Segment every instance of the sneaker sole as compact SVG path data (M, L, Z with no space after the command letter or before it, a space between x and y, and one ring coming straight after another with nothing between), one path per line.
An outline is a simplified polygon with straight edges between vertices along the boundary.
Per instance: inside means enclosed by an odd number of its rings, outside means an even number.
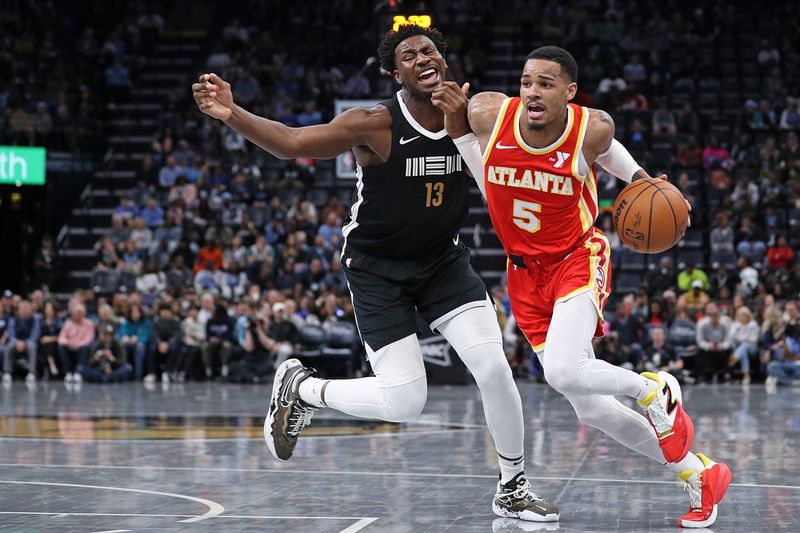
M492 509L495 515L507 518L515 518L521 520L533 522L555 522L559 520L560 516L559 514L552 513L545 515L540 515L531 511L525 511L519 512L509 511L500 507L493 500L492 505Z
M274 377L273 386L263 429L264 439L271 454L277 461L285 462L289 459L281 459L277 454L275 449L274 438L272 434L272 427L274 420L275 411L277 410L277 400L282 384L283 378L289 368L297 365L301 365L300 361L296 359L290 359L281 364L277 370Z
M714 505L710 516L707 520L703 521L695 521L679 520L679 525L684 528L689 528L693 529L698 528L706 528L714 524L717 516L717 505Z

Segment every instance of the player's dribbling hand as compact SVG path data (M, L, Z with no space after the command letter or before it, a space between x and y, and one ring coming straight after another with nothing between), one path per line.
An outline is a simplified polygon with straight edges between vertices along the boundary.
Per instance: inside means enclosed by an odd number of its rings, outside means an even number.
M199 82L192 85L193 96L200 110L211 117L225 121L231 116L234 103L230 84L226 82L213 73L200 75Z
M450 81L445 81L433 91L431 98L432 104L444 112L444 116L445 128L448 134L453 138L461 137L471 132L468 122L467 117L469 83L465 83L463 86L459 87L457 83Z
M688 227L691 227L691 215L692 207L689 201L684 197L685 205L686 203L687 210L690 214L688 220ZM665 174L659 174L656 178L664 181L668 181L668 176ZM640 171L644 174L644 177L650 177L644 170Z

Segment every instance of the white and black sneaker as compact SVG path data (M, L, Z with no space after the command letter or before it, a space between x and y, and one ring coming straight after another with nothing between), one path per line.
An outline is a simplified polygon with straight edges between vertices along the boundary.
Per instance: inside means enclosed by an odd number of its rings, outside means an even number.
M291 457L301 430L310 423L312 417L317 408L300 399L299 392L299 386L302 381L316 372L312 369L304 367L298 359L289 359L280 365L275 373L272 392L267 414L264 425L264 437L270 452L277 460L286 461Z
M492 507L494 513L498 516L536 522L554 522L559 520L560 514L558 507L537 496L533 491L529 482L523 473L519 473L511 480L505 484L498 483L497 492L493 500Z

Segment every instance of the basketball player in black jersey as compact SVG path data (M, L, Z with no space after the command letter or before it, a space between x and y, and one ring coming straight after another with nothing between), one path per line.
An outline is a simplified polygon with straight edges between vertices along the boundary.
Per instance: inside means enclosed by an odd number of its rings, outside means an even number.
M354 416L398 422L414 419L425 405L427 390L425 370L416 332L415 309L452 345L476 380L482 394L485 416L499 456L501 478L491 508L500 516L536 521L556 521L559 517L558 508L535 495L523 473L523 423L521 402L502 348L502 338L495 311L483 283L471 267L468 248L458 241L458 230L468 212L469 179L462 159L444 127L444 114L431 103L432 95L445 79L445 44L439 31L408 25L387 34L378 48L382 68L391 73L402 89L372 109L352 108L325 125L293 128L251 114L235 104L230 85L214 74L204 74L193 87L194 97L201 111L220 120L263 149L280 158L331 158L352 149L358 164L357 199L344 226L345 244L340 258L352 293L357 324L375 377L345 380L322 380L294 358L278 367L263 432L270 451L278 460L290 459L300 432L317 408L329 407Z

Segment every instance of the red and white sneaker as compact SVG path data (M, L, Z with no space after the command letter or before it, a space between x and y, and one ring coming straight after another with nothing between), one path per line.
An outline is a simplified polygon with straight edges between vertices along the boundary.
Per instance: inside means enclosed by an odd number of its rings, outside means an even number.
M689 492L690 500L690 507L688 512L678 520L680 526L686 528L705 528L714 524L717 516L717 505L724 498L731 481L731 471L726 464L713 462L704 455L697 452L697 456L704 462L704 469L700 472L689 470L683 472L678 476L685 483L684 488Z
M673 463L682 460L689 451L693 442L694 432L692 420L684 410L682 406L682 395L679 383L670 373L661 371L657 374L645 372L640 375L657 382L659 386L644 399L638 402L657 434L662 451L667 462Z

